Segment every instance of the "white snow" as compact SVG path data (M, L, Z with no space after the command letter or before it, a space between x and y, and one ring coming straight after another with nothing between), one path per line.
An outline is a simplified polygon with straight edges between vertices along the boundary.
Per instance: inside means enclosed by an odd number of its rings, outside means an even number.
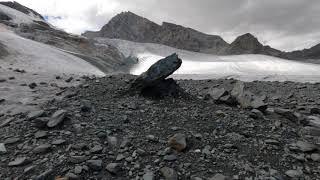
M178 53L179 57L184 61L181 67L174 75L175 78L184 79L198 79L221 78L234 78L246 81L262 80L273 81L285 81L310 82L320 82L320 65L318 64L305 63L296 61L292 61L265 55L247 55L225 56L218 56L181 50L162 45L149 43L137 43L123 40L102 38L96 38L100 43L109 44L116 47L127 56L134 56L139 58L139 63L132 69L131 73L138 75L145 71L154 63L158 60L173 53Z
M87 75L93 75L102 76L105 74L97 68L82 59L81 59L51 46L47 45L23 38L9 31L7 31L0 27L0 42L5 45L7 50L9 51L9 55L2 59L0 59L0 66L5 67L11 67L23 69L29 72L39 73L46 74L64 74Z
M32 13L31 13L28 15L25 14L12 8L0 4L0 12L4 13L5 14L11 18L13 19L11 21L18 24L25 23L32 23L34 21L43 21L42 19Z

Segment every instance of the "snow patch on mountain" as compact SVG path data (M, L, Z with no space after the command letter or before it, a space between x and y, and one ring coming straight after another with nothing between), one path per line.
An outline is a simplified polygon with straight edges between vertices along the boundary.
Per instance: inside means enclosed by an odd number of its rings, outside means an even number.
M89 75L95 75L102 76L105 74L97 68L85 61L68 53L59 50L51 46L47 45L23 38L13 33L2 28L0 32L0 42L6 46L6 49L10 54L0 60L0 65L3 67L11 67L20 68L25 70L29 72L51 74L66 74Z
M8 16L12 19L11 22L18 24L25 23L29 24L34 22L35 21L40 21L44 22L41 18L37 16L30 12L29 15L27 15L21 12L6 6L0 4L0 13L6 14Z

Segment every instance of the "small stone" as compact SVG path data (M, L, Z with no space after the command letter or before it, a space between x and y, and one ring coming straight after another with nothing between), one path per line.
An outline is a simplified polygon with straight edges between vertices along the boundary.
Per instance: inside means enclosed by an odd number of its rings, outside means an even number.
M88 160L87 163L88 166L92 169L97 171L102 169L102 160Z
M216 174L216 175L208 179L209 180L231 180L231 178L222 174Z
M118 156L117 154L116 161L120 161L126 158L125 157L123 154L119 154Z
M166 180L178 180L178 176L177 172L173 169L168 167L164 167L160 169L161 176L162 175L165 179Z
M35 148L33 151L35 154L43 154L49 152L51 149L51 145L49 144L45 144L41 145Z
M74 174L81 174L83 169L82 166L75 166L74 172L76 173Z
M73 77L69 77L69 78L65 80L65 82L70 83L74 78Z
M164 160L167 161L173 161L177 160L177 156L175 155L166 155L165 157L164 155Z
M299 120L299 114L295 112L291 111L293 110L287 109L277 108L273 111L276 113L292 121L293 122L298 122Z
M67 115L67 111L65 110L59 110L55 112L52 116L47 124L48 127L51 128L55 127L60 124L65 120Z
M94 147L90 149L90 152L93 153L101 153L103 149L104 148L100 145L94 145Z
M0 124L0 128L3 127L4 127L10 124L14 119L15 118L9 118L5 120L1 123Z
M263 113L259 110L258 109L255 109L251 110L251 111L249 116L254 119L263 119L264 117Z
M311 154L311 156L310 156L312 160L316 162L320 162L320 154L314 153L315 154Z
M113 174L117 174L121 171L122 167L121 169L121 164L119 163L110 163L106 166L106 170L111 173Z
M294 144L292 145L298 148L298 150L302 151L303 152L311 152L317 150L317 146L308 142L300 141L299 141Z
M178 152L182 152L186 147L187 146L186 142L186 138L184 134L182 134L178 133L180 134L175 134L173 137L169 138L169 139L168 143L170 147L178 151Z
M41 110L37 111L34 111L30 112L27 116L28 120L33 120L44 115L45 113L45 111Z
M5 145L10 144L14 144L18 142L19 140L20 142L20 138L16 137L11 137L13 138L9 138L4 141L4 144L7 144Z
M36 127L40 129L43 129L47 127L47 123L49 122L50 118L44 117L40 117L42 118L37 118L33 120L33 125Z
M88 158L85 156L70 156L69 162L76 164L78 164L83 162L87 160Z
M24 174L27 174L35 170L36 168L36 166L32 166L34 165L30 166L24 169Z
M66 141L67 140L59 139L57 140L55 140L50 144L55 145L61 145L65 143Z
M148 171L143 175L142 179L143 177L143 180L155 180L155 176L153 172L152 171Z
M81 111L84 112L91 112L93 109L93 107L90 101L86 100L82 100L81 103Z
M0 143L0 154L8 153L7 152L7 151L4 143Z
M26 158L28 157L19 157L17 158L13 161L9 162L8 166L22 166L29 163L30 161Z
M47 131L37 131L34 136L35 136L36 139L38 139L42 138L47 137Z
M66 180L76 180L80 179L78 175L77 177L77 175L70 172L65 175L68 179Z
M37 84L33 82L34 83L32 83L28 85L30 89L33 89L37 87Z
M53 172L55 172L51 169L49 169L47 170L36 177L35 180L40 180L53 179L54 177L53 176Z
M118 139L117 138L112 136L108 136L107 139L109 144L111 144L113 146L117 146L118 144Z
M285 172L286 175L291 178L296 178L303 177L303 172L300 170L289 170Z

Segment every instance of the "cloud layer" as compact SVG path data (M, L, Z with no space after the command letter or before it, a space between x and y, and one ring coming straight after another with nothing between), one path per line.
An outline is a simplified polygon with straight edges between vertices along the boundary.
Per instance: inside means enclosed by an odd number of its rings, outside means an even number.
M320 43L320 0L217 0L202 0L198 1L190 0L93 0L15 0L20 3L29 7L48 17L48 21L54 25L69 32L79 34L87 30L98 30L114 16L122 11L131 11L147 18L160 24L163 21L172 22L193 28L207 33L220 35L230 43L237 36L249 32L257 36L261 42L282 50L291 50L307 48Z

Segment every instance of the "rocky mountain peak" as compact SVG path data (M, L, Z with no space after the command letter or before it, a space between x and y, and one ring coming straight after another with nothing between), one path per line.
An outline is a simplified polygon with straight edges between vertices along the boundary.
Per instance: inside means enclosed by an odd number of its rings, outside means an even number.
M245 53L252 54L260 53L264 46L259 42L257 38L250 33L246 33L236 38L231 44L230 48L229 53L236 54L241 54Z

